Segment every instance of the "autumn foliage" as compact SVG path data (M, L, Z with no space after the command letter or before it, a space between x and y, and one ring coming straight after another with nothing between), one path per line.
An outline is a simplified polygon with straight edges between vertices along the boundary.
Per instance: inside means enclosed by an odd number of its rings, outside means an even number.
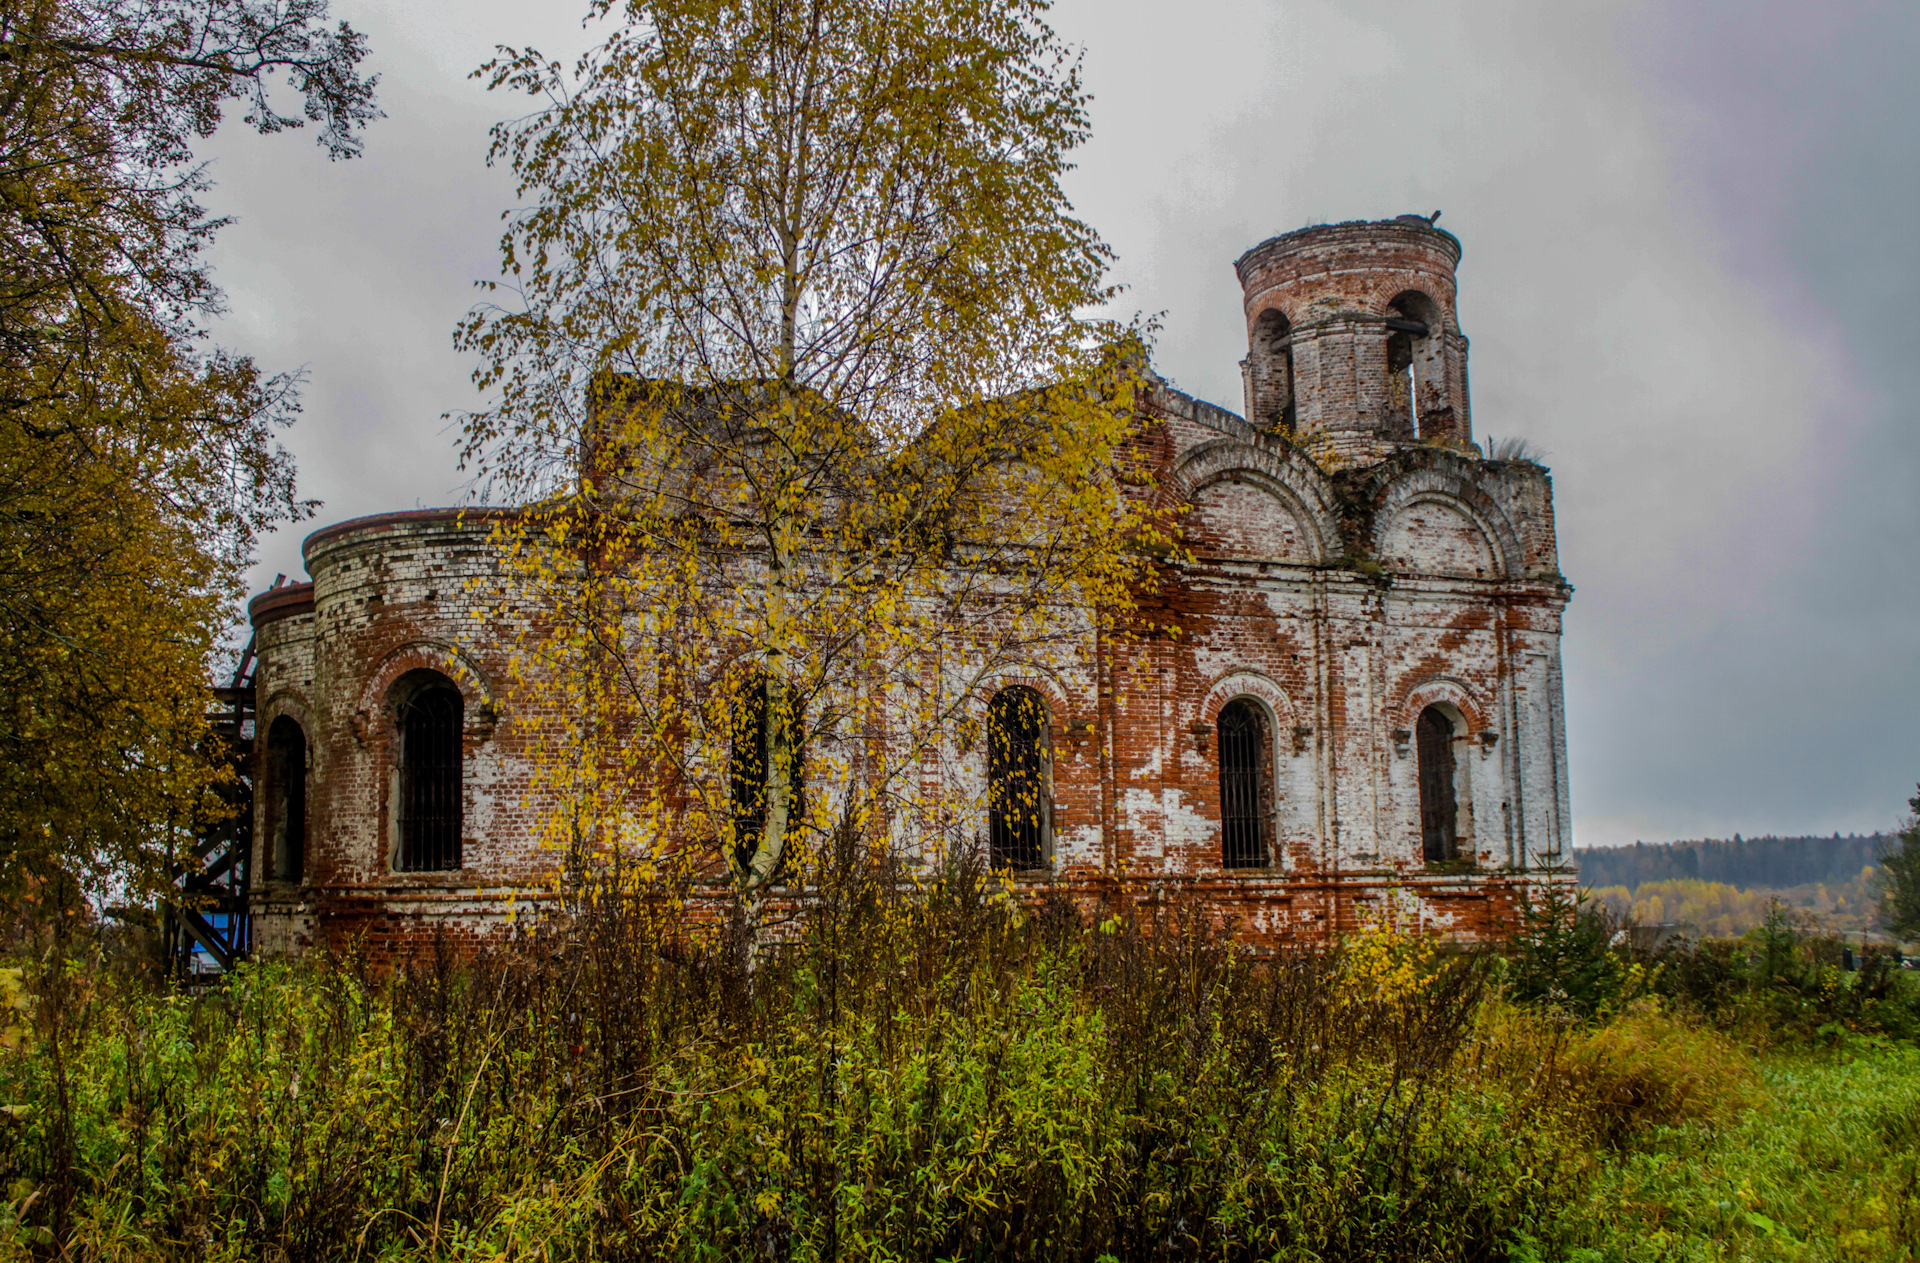
M1106 247L1069 207L1060 181L1088 125L1077 63L1034 0L599 2L591 12L614 22L608 39L569 70L530 50L507 50L484 70L494 88L535 97L536 110L495 130L493 159L511 164L530 205L508 217L501 283L460 329L491 403L464 419L468 455L492 494L524 507L494 520L514 580L491 599L501 621L522 620L516 707L529 718L551 843L638 863L686 863L731 883L751 927L790 857L847 827L935 857L975 840L979 790L960 765L989 740L976 733L983 692L1005 672L1085 669L1093 641L1122 625L1154 526L1125 490L1144 347L1137 331L1091 314L1112 300ZM686 844L669 861L657 840Z
M298 409L296 381L206 342L205 324L222 306L202 253L223 222L198 202L211 183L192 155L235 99L262 132L319 122L321 142L337 157L358 152L356 130L373 116L372 83L355 72L365 45L347 25L327 30L323 0L3 0L0 16L0 896L17 897L27 880L63 872L96 893L152 890L168 880L167 858L206 813L220 761L205 737L212 650L234 616L241 574L259 532L310 511L295 493L291 461L272 436ZM304 100L303 119L274 109L267 83L284 73Z

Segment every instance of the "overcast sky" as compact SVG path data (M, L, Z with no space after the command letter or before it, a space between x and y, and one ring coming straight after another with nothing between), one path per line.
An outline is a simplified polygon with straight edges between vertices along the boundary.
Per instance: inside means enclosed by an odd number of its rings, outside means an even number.
M1469 338L1476 434L1529 438L1553 467L1563 569L1577 588L1564 637L1576 844L1888 828L1920 775L1920 378L1909 344L1920 338L1920 7L1898 3L1695 0L1675 4L1317 0L1061 0L1056 25L1084 50L1096 132L1069 187L1080 211L1116 248L1131 307L1165 318L1156 364L1181 388L1239 410L1244 331L1231 260L1259 240L1308 223L1435 211L1464 244L1458 311ZM483 0L335 0L335 13L369 33L387 119L370 129L364 160L329 165L302 136L259 139L230 128L216 138L214 207L237 216L214 255L233 308L217 335L272 367L308 367L307 414L288 438L322 521L459 500L465 487L442 414L475 401L450 332L497 261L498 216L512 188L482 164L488 124L525 106L466 79L496 42L571 53L585 38L566 9ZM253 587L300 569L300 527L267 541Z

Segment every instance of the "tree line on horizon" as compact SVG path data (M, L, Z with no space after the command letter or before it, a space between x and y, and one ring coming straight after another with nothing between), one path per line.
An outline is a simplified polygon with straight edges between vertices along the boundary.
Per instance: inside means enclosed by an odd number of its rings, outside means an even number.
M1745 888L1779 889L1820 884L1842 884L1858 878L1865 866L1880 866L1881 858L1898 840L1891 834L1835 835L1829 837L1809 836L1707 839L1662 843L1637 842L1628 847L1575 849L1574 855L1581 885L1593 888L1620 886L1632 891L1645 883L1694 880Z

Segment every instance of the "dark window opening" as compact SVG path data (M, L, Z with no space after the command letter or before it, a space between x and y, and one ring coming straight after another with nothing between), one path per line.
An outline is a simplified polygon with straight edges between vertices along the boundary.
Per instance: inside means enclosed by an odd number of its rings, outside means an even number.
M750 864L764 837L768 814L767 789L770 756L768 680L757 672L742 686L733 709L729 771L729 783L736 866L743 871ZM804 815L804 752L802 746L798 710L789 694L785 722L790 762L787 836L790 840Z
M463 763L462 736L464 703L460 692L442 677L433 677L418 684L397 709L399 870L413 872L450 871L461 868Z
M1419 717L1416 728L1423 854L1427 862L1449 861L1458 858L1455 786L1454 724L1438 707L1428 706Z
M990 701L988 714L989 808L990 860L995 867L1034 868L1045 865L1050 813L1047 780L1048 713L1043 697L1033 688L1018 686L1003 690Z
M301 725L289 716L277 717L269 728L266 745L266 875L269 881L296 882L303 877L306 822L307 741Z
M1261 707L1245 699L1235 699L1223 708L1218 719L1218 745L1222 830L1222 863L1227 868L1260 867L1268 864L1268 837L1271 803L1267 725Z
M1289 435L1295 431L1297 416L1291 327L1285 316L1277 310L1267 310L1256 323L1250 357L1251 395L1250 406L1255 423L1266 429Z

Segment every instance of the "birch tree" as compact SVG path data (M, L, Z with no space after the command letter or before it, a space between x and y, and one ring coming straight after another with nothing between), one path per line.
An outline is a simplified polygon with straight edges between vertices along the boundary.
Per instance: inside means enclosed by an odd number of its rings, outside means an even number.
M492 159L512 164L525 206L510 213L502 244L504 278L458 331L490 404L464 417L465 449L491 497L527 506L495 527L516 579L508 606L535 592L537 616L516 672L521 711L551 718L537 730L542 785L556 803L548 840L659 857L670 839L727 874L750 927L795 855L834 828L934 849L965 839L967 810L936 765L980 747L978 689L1000 669L1076 655L1127 609L1148 524L1124 492L1141 354L1135 330L1089 314L1113 302L1108 248L1071 209L1060 182L1089 125L1077 57L1045 22L1045 0L600 0L590 10L612 33L570 69L531 50L505 50L483 70L493 87L532 95L536 109L494 130Z

